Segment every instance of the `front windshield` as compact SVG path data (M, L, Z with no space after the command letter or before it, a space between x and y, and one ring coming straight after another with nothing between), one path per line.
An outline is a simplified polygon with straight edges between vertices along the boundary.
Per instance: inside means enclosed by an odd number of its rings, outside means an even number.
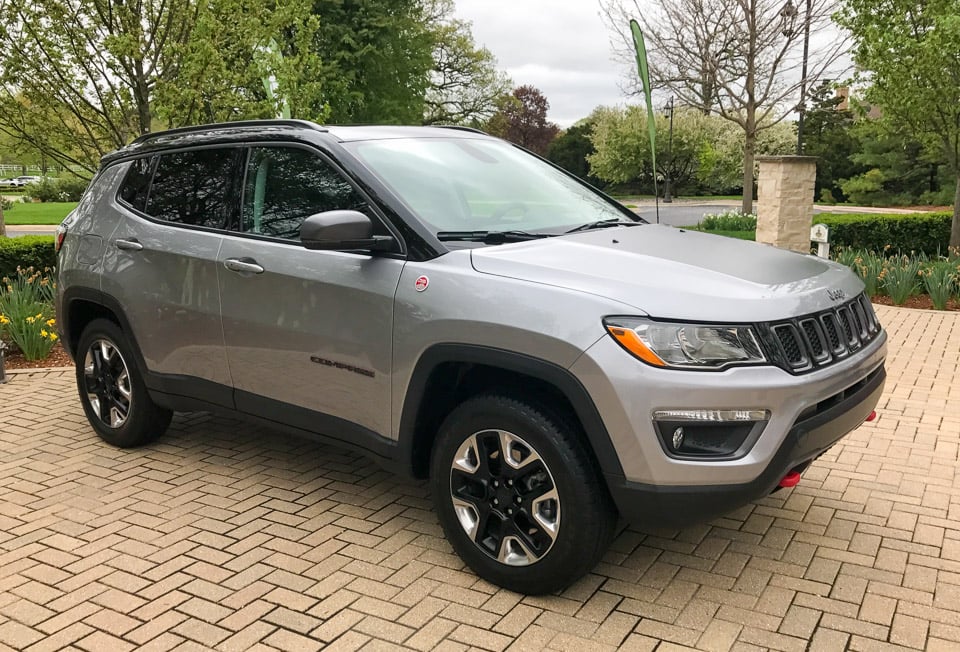
M501 141L459 138L404 138L354 142L346 144L356 156L384 181L417 215L437 232L462 231L514 231L560 233L578 225L603 220L629 221L631 215L553 167L515 147Z

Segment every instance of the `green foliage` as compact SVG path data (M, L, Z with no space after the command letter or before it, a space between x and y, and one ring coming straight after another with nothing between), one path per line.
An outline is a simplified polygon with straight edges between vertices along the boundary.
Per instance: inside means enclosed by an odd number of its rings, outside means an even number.
M672 148L670 152L669 119L662 115L656 115L658 179L670 175L677 193L696 192L703 194L728 194L741 188L744 144L744 132L740 127L715 115L705 115L700 111L679 107L675 110ZM629 106L623 109L601 108L591 116L595 126L591 135L596 152L588 157L593 174L606 181L615 183L640 182L647 191L652 191L653 182L646 111L638 106ZM760 131L757 152L763 154L788 153L795 144L792 126L783 123Z
M425 107L423 120L424 124L449 124L475 126L485 123L495 113L497 100L510 91L512 84L506 74L496 70L496 58L487 48L478 46L474 43L470 22L446 17L453 15L454 7L452 0L435 0L434 13L443 16L444 20L435 21L434 36L433 66L424 100Z
M882 280L884 289L895 305L902 305L911 297L918 293L920 289L920 275L922 260L914 256L898 255L886 260Z
M821 188L819 199L820 202L826 204L833 204L838 203L832 192L830 188L823 187L825 188Z
M960 266L947 260L941 260L933 263L921 272L924 287L932 302L935 309L940 310L946 310L948 301L960 287Z
M817 172L815 188L815 196L821 197L821 201L833 203L838 199L842 201L846 198L839 184L840 179L853 177L861 171L860 165L851 157L861 148L854 129L854 113L850 110L837 110L842 98L836 96L833 83L825 81L810 91L809 106L806 113L803 136L803 151L805 155L817 157ZM831 199L824 199L825 195Z
M867 72L872 85L866 90L866 100L882 108L884 121L892 127L940 150L959 190L960 183L960 59L957 55L957 44L960 40L960 5L957 0L891 0L881 3L871 0L844 0L836 21L851 33L855 42L854 59L858 66ZM949 244L960 247L960 192L957 192Z
M883 255L874 253L868 250L846 249L853 254L853 260L849 262L838 257L838 261L848 265L864 283L867 296L871 298L882 294L885 289L883 283L885 272L886 259Z
M914 251L934 255L947 250L952 214L942 212L936 213L884 214L840 213L820 213L815 218L816 222L829 226L831 245L838 246L883 251L888 250L909 252Z
M51 268L44 268L42 272L30 267L16 269L15 273L0 279L0 335L5 335L14 342L28 360L42 359L47 356L57 339L53 306L53 295L55 287Z
M90 181L71 176L53 179L45 178L41 181L27 186L24 195L24 201L31 201L35 200L43 203L56 202L78 202Z
M14 276L18 267L33 267L37 269L52 268L56 265L53 237L49 236L22 236L14 238L0 238L0 276Z
M547 153L547 159L582 179L599 186L599 180L592 176L588 159L595 151L591 138L593 127L593 122L589 118L579 122L565 130L551 143Z
M757 216L754 214L745 214L736 209L732 209L716 214L705 214L699 224L700 230L711 231L755 231L757 224Z

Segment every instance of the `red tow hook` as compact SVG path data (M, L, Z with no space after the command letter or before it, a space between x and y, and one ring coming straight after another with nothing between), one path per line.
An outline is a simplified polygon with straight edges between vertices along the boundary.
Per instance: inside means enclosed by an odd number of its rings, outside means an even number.
M799 482L801 478L800 472L794 471L790 471L780 482L778 487L784 488L788 488L796 486Z
M877 414L875 410L869 414L865 420L867 422L871 422L873 421L877 418Z

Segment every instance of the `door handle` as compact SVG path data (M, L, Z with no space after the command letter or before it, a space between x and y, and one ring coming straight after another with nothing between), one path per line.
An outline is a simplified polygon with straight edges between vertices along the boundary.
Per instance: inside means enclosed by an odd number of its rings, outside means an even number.
M224 266L229 270L240 273L244 273L259 274L264 272L264 268L255 262L257 261L250 258L229 258L224 261Z
M129 239L117 239L114 243L118 249L130 251L139 251L143 249L143 245L139 241L134 238Z

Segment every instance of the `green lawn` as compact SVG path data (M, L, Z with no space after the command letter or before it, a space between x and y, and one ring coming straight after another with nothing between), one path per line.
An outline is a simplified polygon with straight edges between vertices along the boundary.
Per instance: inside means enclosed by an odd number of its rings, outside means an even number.
M77 204L76 202L20 203L16 201L11 209L4 210L4 217L6 225L58 225L64 218Z

